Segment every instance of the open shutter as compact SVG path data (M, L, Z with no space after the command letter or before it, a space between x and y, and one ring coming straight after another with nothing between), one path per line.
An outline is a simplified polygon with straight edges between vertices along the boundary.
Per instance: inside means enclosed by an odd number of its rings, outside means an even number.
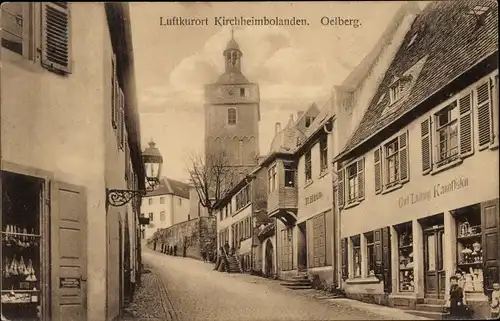
M128 183L129 177L129 170L130 166L129 159L129 149L126 138L125 140L124 148L125 154L125 179Z
M292 230L293 229L289 228L287 230L287 237L288 255L288 260L289 270L292 270L293 268L293 237Z
M345 200L345 196L344 173L345 171L346 170L342 169L337 172L338 187L337 185L337 198L338 206L340 209L344 207Z
M125 113L124 115L125 109L125 99L124 94L122 90L120 90L120 96L121 94L120 102L121 100L119 111L119 144L118 144L120 149L123 150L124 146L125 126Z
M374 151L374 166L375 186L375 194L377 194L381 193L382 189L382 169L381 152L381 148L379 148Z
M318 235L319 249L318 253L319 259L319 266L322 267L326 265L326 247L325 240L326 242L325 231L325 214L320 214L318 217L318 231L317 229Z
M382 256L382 263L384 282L384 293L392 293L392 287L391 264L391 246L390 231L390 227L385 227L381 229Z
M408 145L408 136L409 136L407 131L404 131L399 137L399 167L400 183L404 184L405 183L409 181L409 168Z
M346 238L342 238L341 243L341 267L342 265L341 272L341 276L343 280L349 279L348 278L348 239Z
M476 101L477 105L478 141L479 147L479 151L487 148L491 140L492 133L491 106L491 93L490 82L488 81L477 87Z
M70 73L71 69L71 62L70 21L70 11L68 2L42 2L42 28L41 51L41 63L43 67L51 71L64 74Z
M492 287L494 282L500 282L499 278L500 274L500 231L499 206L499 199L494 200L481 203L481 216L483 236L482 242L483 246L483 252L484 272L485 278L484 283L487 293L490 294L493 289Z
M116 61L116 57L113 53L112 58L112 64L111 85L111 97L112 95L111 104L111 112L112 124L113 128L117 129L117 124L116 113L117 103L118 97L117 99L118 94L117 87L117 80Z
M383 255L381 237L382 231L379 229L373 231L374 242L375 262L375 274L379 276L379 277L383 275L383 267L382 269Z
M313 218L313 237L314 243L313 250L314 256L313 267L319 267L320 265L320 255L319 250L320 246L319 233L319 221L317 216Z
M50 215L51 227L50 235L51 241L51 290L52 320L86 320L87 262L86 256L87 220L85 188L55 181L51 181L51 211Z
M365 181L364 162L364 157L357 161L358 179L358 201L360 201L364 200L365 196Z
M308 233L306 234L307 240L307 253L308 257L307 264L307 268L311 268L314 267L314 219L308 219L306 225L306 230L309 231L313 231L313 233Z
M421 144L422 168L423 176L427 174L431 171L432 167L432 154L431 123L431 119L430 117L424 120L421 124Z
M473 135L472 112L472 93L470 92L464 96L459 99L459 151L461 157L467 157L473 155Z

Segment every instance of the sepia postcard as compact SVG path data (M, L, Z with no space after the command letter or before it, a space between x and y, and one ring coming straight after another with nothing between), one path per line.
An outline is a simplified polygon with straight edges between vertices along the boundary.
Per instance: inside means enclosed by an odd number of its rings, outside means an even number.
M159 321L394 320L500 320L500 259L498 1L491 0L433 1L77 2L2 2L0 13L0 267L0 321Z

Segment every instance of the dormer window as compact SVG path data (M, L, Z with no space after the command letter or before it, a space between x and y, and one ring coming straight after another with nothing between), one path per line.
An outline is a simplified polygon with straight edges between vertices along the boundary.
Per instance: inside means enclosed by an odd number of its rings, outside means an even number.
M401 98L404 94L411 79L408 75L405 77L399 78L395 78L389 88L390 102L391 106L393 104Z
M237 120L237 116L236 109L234 108L229 108L227 114L227 123L230 125L235 125Z

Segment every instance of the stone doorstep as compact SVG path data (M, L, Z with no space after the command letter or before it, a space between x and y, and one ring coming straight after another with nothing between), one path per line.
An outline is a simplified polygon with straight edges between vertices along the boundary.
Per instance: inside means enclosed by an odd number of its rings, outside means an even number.
M366 303L361 301L345 298L334 299L337 302L347 304L355 308L363 309L373 313L390 317L396 317L400 320L431 320L431 318L420 316L407 312L409 310L405 310L374 304Z

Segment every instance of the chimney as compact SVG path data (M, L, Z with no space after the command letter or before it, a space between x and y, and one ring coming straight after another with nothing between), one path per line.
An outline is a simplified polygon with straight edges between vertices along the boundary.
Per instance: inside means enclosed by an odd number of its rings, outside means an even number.
M304 112L305 111L298 111L297 114L297 119L299 119L303 116Z
M275 127L275 135L279 133L281 130L281 124L280 122L276 122Z
M294 113L290 114L290 122L292 122L293 124L294 120L294 114L292 114Z

